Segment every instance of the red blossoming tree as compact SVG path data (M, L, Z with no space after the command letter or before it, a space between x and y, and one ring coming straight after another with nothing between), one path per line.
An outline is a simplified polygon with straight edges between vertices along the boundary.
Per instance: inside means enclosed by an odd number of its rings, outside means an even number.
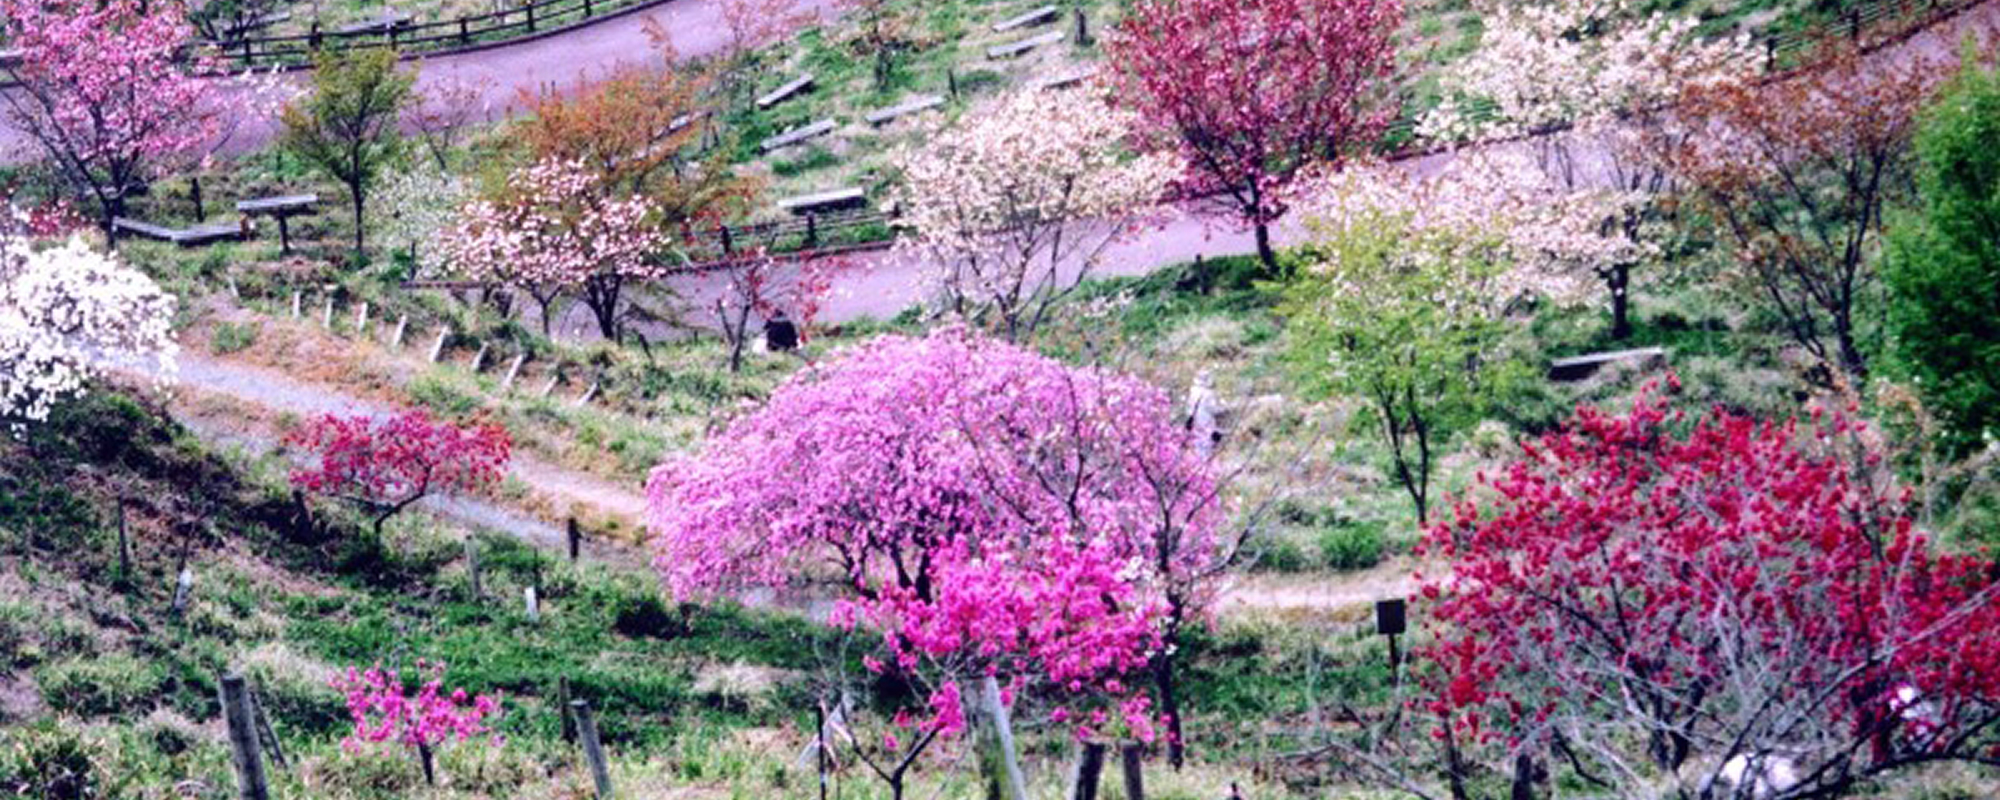
M1268 269L1277 266L1269 228L1287 210L1283 190L1302 169L1315 161L1336 160L1356 146L1370 144L1394 111L1393 105L1369 108L1394 66L1393 36L1403 17L1399 0L1138 0L1106 44L1122 85L1118 95L1151 125L1154 142L1179 148L1190 166L1183 187L1195 193L1220 193L1243 223L1254 228L1259 254Z
M126 194L144 184L162 165L192 154L220 132L220 106L209 80L194 77L208 66L203 57L183 61L181 51L192 43L193 28L186 20L186 5L176 2L41 0L0 0L0 14L9 48L17 51L19 62L10 72L20 85L3 93L12 123L35 143L65 182L97 203L99 222L109 236L114 218L123 213Z
M1464 797L1462 753L1504 753L1521 766L1551 752L1581 780L1622 796L1805 798L1839 796L1864 779L1938 760L2000 763L2000 585L1988 560L1938 553L1903 511L1904 492L1879 475L1862 427L1838 415L1803 423L1766 423L1720 411L1690 421L1647 394L1622 416L1583 409L1571 425L1526 446L1519 460L1481 481L1477 497L1427 535L1426 550L1450 561L1450 574L1426 581L1436 640L1419 654L1446 750L1451 793Z
M432 418L419 410L385 418L325 416L306 425L287 437L288 444L316 453L317 464L292 472L291 481L299 489L356 503L372 516L373 530L378 539L386 520L425 497L441 491L475 491L498 482L511 456L511 440L505 429L495 424L460 425Z

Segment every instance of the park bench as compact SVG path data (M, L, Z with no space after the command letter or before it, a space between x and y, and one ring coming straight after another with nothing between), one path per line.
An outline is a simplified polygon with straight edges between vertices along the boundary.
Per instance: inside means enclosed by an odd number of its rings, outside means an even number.
M1066 36L1062 30L1048 32L1016 41L1006 44L989 47L987 51L988 57L995 60L1016 56L1038 47L1060 41Z
M862 206L866 204L865 192L859 187L848 187L814 194L797 196L778 201L778 206L782 209L796 215L808 216L838 210Z
M316 194L301 194L256 198L240 201L236 204L237 211L247 217L262 215L271 216L277 220L281 236L281 253L290 254L288 222L290 217L310 213L317 206L319 199Z
M408 26L417 19L406 12L383 12L340 29L341 34L380 34Z
M18 48L6 48L0 50L0 68L9 69L19 66L23 61L25 54L23 50Z
M871 112L865 115L865 120L872 125L880 126L900 117L920 112L941 106L945 103L945 97L934 95L919 97L891 107Z
M1046 5L993 25L994 32L1004 32L1015 29L1043 24L1054 20L1058 16L1059 8L1054 5Z
M119 217L114 219L114 229L146 238L173 243L182 247L190 247L228 240L240 240L245 237L242 224L218 224L196 225L187 228L175 229L128 218Z
M1077 71L1059 75L1044 80L1035 85L1038 90L1053 90L1071 87L1082 83L1095 75L1095 69L1084 69Z
M1554 359L1550 363L1548 378L1553 381L1563 382L1581 380L1594 374L1602 367L1616 363L1629 363L1641 368L1649 368L1665 363L1666 351L1658 346L1632 349L1595 353L1567 358Z
M767 153L832 132L837 124L831 119L826 119L790 130L760 142L760 151Z
M808 73L756 99L756 105L759 110L767 109L813 87L815 79L813 75Z

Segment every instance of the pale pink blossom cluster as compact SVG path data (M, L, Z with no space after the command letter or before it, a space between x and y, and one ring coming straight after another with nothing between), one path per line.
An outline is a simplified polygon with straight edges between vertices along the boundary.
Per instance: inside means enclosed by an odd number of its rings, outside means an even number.
M651 256L666 244L653 223L659 209L644 195L616 196L607 192L600 179L579 161L545 160L515 172L508 177L505 197L499 200L479 199L465 205L456 224L447 230L442 242L448 259L471 278L529 285L578 286L600 276L614 275L632 278L657 278L663 269Z
M1440 81L1447 98L1419 121L1418 134L1427 139L1464 140L1513 135L1565 125L1592 129L1626 114L1650 110L1673 103L1688 87L1742 80L1755 74L1761 57L1746 35L1701 40L1692 33L1699 21L1692 16L1638 13L1628 0L1558 0L1546 3L1522 3L1484 0L1475 4L1485 25L1479 48L1444 71ZM1491 106L1475 112L1472 104L1481 101Z
M46 419L56 399L79 392L89 380L106 369L134 369L165 380L173 375L178 348L171 329L175 301L147 276L90 247L76 236L56 246L43 246L19 234L0 234L0 419L14 425Z
M499 714L499 700L492 695L474 695L461 688L447 692L443 687L444 663L418 659L417 664L418 677L425 679L414 694L408 693L398 672L377 665L364 670L353 667L329 682L331 687L345 695L345 701L354 727L342 741L343 748L354 752L369 744L394 743L413 748L429 748L450 740L465 741L493 733L488 723Z
M1096 86L1055 93L1023 91L995 101L927 137L921 146L899 150L893 158L903 180L894 197L903 221L912 231L899 245L926 262L932 283L967 315L990 313L1009 336L1032 331L1050 299L1082 281L1105 247L1140 226L1184 168L1178 156L1166 151L1134 155L1129 147L1137 116L1109 105Z

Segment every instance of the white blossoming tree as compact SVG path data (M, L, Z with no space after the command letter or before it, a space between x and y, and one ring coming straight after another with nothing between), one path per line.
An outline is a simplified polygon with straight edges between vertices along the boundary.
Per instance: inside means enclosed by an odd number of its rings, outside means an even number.
M83 392L86 383L106 369L144 370L164 379L172 374L178 349L170 331L174 300L145 275L74 238L56 247L41 246L22 234L0 232L0 420L17 431L26 424L46 419L57 400Z
M413 262L415 277L426 279L439 277L449 270L445 249L439 245L443 233L459 220L459 211L471 200L471 191L465 180L430 161L421 161L408 169L391 176L380 189L376 209L387 218L381 221L382 238L394 252L407 253Z
M1109 106L1095 88L1059 92L1020 92L966 114L956 126L939 129L923 146L898 152L894 160L905 178L896 199L912 234L899 246L931 263L933 280L949 309L1017 340L1030 335L1045 319L1053 303L1073 290L1095 265L1106 248L1144 223L1170 183L1183 171L1176 157L1164 154L1133 155L1126 146L1135 116Z
M1463 142L1540 134L1508 146L1532 154L1541 176L1521 175L1541 197L1539 214L1518 219L1526 228L1514 238L1537 248L1542 259L1599 281L1610 295L1613 339L1629 336L1631 272L1656 251L1648 239L1652 196L1668 188L1667 174L1659 159L1662 112L1695 88L1742 81L1757 73L1758 53L1746 37L1703 39L1694 36L1695 18L1637 13L1629 2L1566 0L1539 5L1481 1L1485 29L1479 49L1439 76L1446 100L1419 120L1418 135L1438 142Z

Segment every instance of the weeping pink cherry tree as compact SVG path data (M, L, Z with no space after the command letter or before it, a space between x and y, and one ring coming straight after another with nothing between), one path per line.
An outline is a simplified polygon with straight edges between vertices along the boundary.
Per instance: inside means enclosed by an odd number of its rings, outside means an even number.
M657 467L648 486L658 568L675 596L687 599L747 588L823 582L844 596L834 622L881 632L887 656L869 667L918 676L930 689L930 713L890 760L908 766L912 744L957 732L961 681L993 677L1012 693L1055 695L1059 714L1090 735L1118 726L1137 736L1152 737L1153 701L1127 683L1135 676L1152 679L1165 722L1177 726L1171 647L1184 624L1201 616L1229 554L1217 537L1226 510L1211 463L1175 418L1170 398L1158 388L1128 377L1069 365L953 326L920 338L886 336L846 351L784 384L763 406L737 420L693 457Z

